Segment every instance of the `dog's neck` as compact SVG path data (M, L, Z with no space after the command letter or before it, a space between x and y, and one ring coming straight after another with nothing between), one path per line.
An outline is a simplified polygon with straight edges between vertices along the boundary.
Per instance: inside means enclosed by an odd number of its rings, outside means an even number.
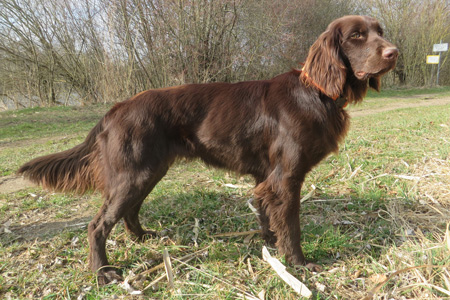
M337 99L333 99L336 105L337 106L341 108L345 108L348 104L348 102L346 98L342 96L339 96Z
M325 89L318 84L311 78L307 72L303 70L303 68L302 67L301 72L306 80L305 81L306 84L309 84L313 86L317 89L323 94L332 99L338 107L343 108L347 107L348 102L346 98L340 95L330 95L326 93Z

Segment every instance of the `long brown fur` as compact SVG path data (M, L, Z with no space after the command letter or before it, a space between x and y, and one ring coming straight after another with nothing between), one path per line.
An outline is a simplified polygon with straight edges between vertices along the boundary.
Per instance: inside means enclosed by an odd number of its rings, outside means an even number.
M170 88L146 91L114 106L94 128L83 143L66 151L37 158L23 165L18 172L49 189L61 191L77 191L82 193L89 189L102 190L104 203L88 227L91 270L98 271L99 283L106 283L119 276L115 269L109 268L105 247L106 239L114 225L122 218L127 230L141 239L152 233L144 230L139 222L138 214L141 204L177 157L199 158L211 165L251 175L256 179L255 202L259 210L263 238L270 243L274 243L290 263L306 265L312 268L318 267L306 261L300 245L300 190L306 174L328 154L337 150L348 129L349 117L346 111L332 99L335 94L345 98L350 102L360 102L370 86L378 90L380 86L380 76L394 67L398 53L397 49L382 37L380 25L371 17L347 16L334 21L312 46L302 71L294 70L269 80L232 83L193 84Z
M88 157L94 151L97 135L103 131L102 120L92 129L83 143L65 151L41 157L36 158L22 165L18 171L19 174L23 174L25 177L49 190L54 190L63 192L74 191L82 194L88 190L95 189L97 185L95 182L94 170Z

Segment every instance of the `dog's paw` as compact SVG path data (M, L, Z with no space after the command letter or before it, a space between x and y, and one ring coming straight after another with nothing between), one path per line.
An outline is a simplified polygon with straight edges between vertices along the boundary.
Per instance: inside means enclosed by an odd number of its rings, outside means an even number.
M295 259L295 257L291 257L288 261L289 262L295 266L302 267L306 267L309 271L314 272L322 272L323 270L322 266L318 264L314 263L304 259L302 254L300 257L300 258Z
M323 267L321 265L314 263L310 262L306 262L305 267L312 272L316 272L318 273L323 271Z
M153 238L158 237L158 233L155 231L150 230L146 230L138 239L139 241L143 242L149 239Z
M121 273L118 269L109 267L108 268L104 268L97 271L97 276L98 284L101 286L114 283L117 282L121 282L124 280L120 273Z
M138 234L139 233L131 233L131 238L133 241L140 242L144 242L150 239L155 238L159 236L157 232L156 231L148 230L143 230L143 231Z
M264 232L264 231L261 232L261 236L262 238L268 246L272 246L272 247L276 245L277 239L275 235L272 231L268 230Z

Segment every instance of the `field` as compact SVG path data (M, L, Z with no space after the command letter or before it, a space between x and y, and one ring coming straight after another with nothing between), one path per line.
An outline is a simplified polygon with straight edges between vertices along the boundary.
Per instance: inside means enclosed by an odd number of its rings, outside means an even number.
M160 232L160 237L141 243L135 242L126 234L122 223L115 227L106 246L111 261L122 270L132 288L113 284L101 288L87 266L88 244L86 226L101 204L99 193L90 193L83 196L48 192L13 175L20 165L33 157L70 148L83 140L87 133L107 110L108 106L98 105L87 107L66 107L40 108L0 112L0 299L298 299L298 295L263 261L261 253L263 243L257 233L258 224L247 203L252 196L253 182L251 178L208 167L199 161L178 161L147 199L141 211L141 221L145 227ZM430 90L401 90L369 95L362 105L349 108L352 119L351 129L338 154L330 156L308 175L302 191L302 244L307 256L323 265L324 272L312 273L305 268L288 266L287 270L306 285L313 293L312 299L373 299L406 299L450 299L450 235L448 227L450 220L450 87ZM173 286L169 286L163 263L163 250L168 249L174 274ZM283 261L275 249L269 248L271 255Z

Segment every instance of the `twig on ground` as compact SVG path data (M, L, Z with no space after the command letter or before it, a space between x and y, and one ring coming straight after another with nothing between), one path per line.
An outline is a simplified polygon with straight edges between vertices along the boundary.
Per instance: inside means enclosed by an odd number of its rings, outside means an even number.
M173 260L178 262L185 266L199 273L207 276L232 288L238 291L239 292L233 292L240 297L243 297L244 299L259 300L259 299L250 293L243 290L239 288L234 284L228 282L215 276L208 273L200 269L194 267L190 265L183 261L182 261L175 258ZM227 291L229 290L228 288Z
M286 271L286 267L278 260L272 257L264 245L262 252L263 252L263 259L271 265L271 266L280 277L284 281L290 286L300 295L309 299L312 295L311 291L301 282L292 275Z
M132 283L133 282L137 279L150 274L164 268L165 267L164 262L157 265L150 269L144 271L130 278L128 278L128 282ZM176 260L185 261L187 261L196 257L204 254L205 252L209 247L209 246L192 253L188 254Z
M173 273L172 266L169 254L167 248L165 248L163 252L163 258L168 284L169 288L172 289L174 288L174 284L173 282L174 278Z
M428 265L422 265L420 266L416 266L407 268L397 271L392 274L385 280L379 283L373 288L368 292L366 296L360 299L361 300L372 300L376 293L388 282L394 277L402 273L422 268L433 268L437 267L442 268L442 266ZM445 294L450 295L450 291L448 291L442 288L426 283L418 283L420 284L416 284L416 286L425 286L434 288Z
M245 235L256 234L261 232L261 230L249 230L251 231L237 232L221 233L213 235L212 237L234 237L241 236Z
M198 248L198 244L197 241L199 233L199 219L197 218L195 218L195 223L193 231L194 235L193 239L195 248Z
M302 198L300 202L302 203L311 198L315 193L316 188L315 185L311 185L312 190Z
M247 202L248 205L250 209L256 216L257 217L259 218L259 213L257 209L253 206L253 202L254 198L250 198Z

